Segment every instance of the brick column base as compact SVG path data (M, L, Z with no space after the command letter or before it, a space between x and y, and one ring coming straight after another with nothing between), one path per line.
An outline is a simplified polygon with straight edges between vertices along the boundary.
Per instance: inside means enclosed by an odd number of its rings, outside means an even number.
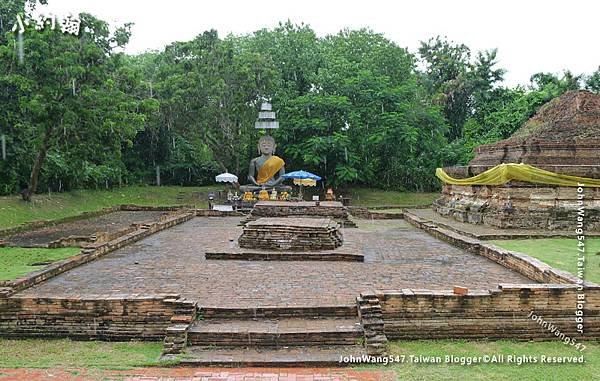
M388 341L384 331L384 322L382 316L382 310L379 299L375 293L361 293L357 300L359 318L364 330L365 348L368 355L379 356L386 356L388 348L387 343Z

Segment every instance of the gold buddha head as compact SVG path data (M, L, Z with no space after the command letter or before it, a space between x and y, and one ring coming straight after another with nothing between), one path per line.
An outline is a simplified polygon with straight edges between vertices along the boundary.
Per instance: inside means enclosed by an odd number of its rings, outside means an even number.
M272 136L266 135L260 138L257 145L260 154L266 155L270 155L274 154L276 147L275 139Z

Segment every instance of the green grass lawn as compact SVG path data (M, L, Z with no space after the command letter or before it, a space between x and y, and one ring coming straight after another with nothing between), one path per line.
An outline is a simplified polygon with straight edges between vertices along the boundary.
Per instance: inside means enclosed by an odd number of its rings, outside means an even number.
M0 280L8 280L15 279L26 274L40 269L44 267L48 264L74 255L80 252L80 248L75 248L71 247L67 248L48 249L44 248L32 248L0 247Z
M410 207L430 204L441 195L437 192L433 193L405 192L391 191L367 188L354 188L342 193L350 197L351 197L351 205L358 206L383 206Z
M162 350L162 342L109 342L87 341L73 341L69 339L25 339L21 340L5 339L0 339L0 368L37 368L62 367L94 367L116 369L143 366L153 366L163 364L158 360Z
M536 258L554 267L576 274L577 270L577 240L566 238L553 238L549 239L500 240L491 241L496 245L506 249L520 252ZM600 238L590 238L585 240L586 248L586 263L585 279L596 283L600 283Z
M83 190L61 193L35 195L31 203L23 202L19 196L8 196L0 197L0 229L13 227L31 221L56 219L80 214L87 211L94 211L121 204L157 205L193 204L204 208L207 204L205 195L208 191L223 188L222 186L192 187L165 186L161 187L143 186L118 188L111 190ZM191 193L200 192L205 196L199 198L193 198ZM177 199L179 192L184 192L186 197L182 200Z
M72 341L68 339L30 339L22 340L0 339L0 368L46 368L57 367L116 369L146 366L173 365L158 361L163 343L133 342L116 343L89 341ZM363 365L358 368L381 369L391 370L398 374L398 379L417 380L447 380L452 379L477 380L590 380L600 373L600 342L586 342L587 349L583 352L587 363L583 365L512 364L455 365L451 364L417 364L413 363L393 364L386 367L382 365ZM470 356L497 355L534 356L538 358L543 354L547 356L580 356L580 352L558 341L547 342L481 341L447 340L434 341L396 341L390 343L390 355L404 355L408 362L408 356Z
M157 187L151 186L140 186L126 187L109 190L83 190L61 193L35 195L31 203L27 203L21 200L19 196L8 196L0 197L0 229L14 227L31 221L50 220L73 216L89 211L95 211L103 208L121 204L154 205L159 206L163 205L190 204L199 207L207 207L206 194L210 191L226 188L221 184L201 187L190 187L168 186ZM438 195L437 193L418 193L387 191L364 188L356 188L345 192L352 198L351 205L364 206L378 206L389 205L398 207L430 204ZM178 195L182 192L185 196L182 200L178 200ZM202 197L193 197L198 191Z

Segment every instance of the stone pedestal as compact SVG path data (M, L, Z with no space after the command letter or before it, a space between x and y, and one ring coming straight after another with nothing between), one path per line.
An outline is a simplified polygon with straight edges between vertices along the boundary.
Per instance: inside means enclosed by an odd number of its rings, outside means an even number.
M332 250L342 245L343 239L339 228L339 224L330 219L310 218L262 218L247 223L238 241L240 248L246 248L266 250L294 251Z

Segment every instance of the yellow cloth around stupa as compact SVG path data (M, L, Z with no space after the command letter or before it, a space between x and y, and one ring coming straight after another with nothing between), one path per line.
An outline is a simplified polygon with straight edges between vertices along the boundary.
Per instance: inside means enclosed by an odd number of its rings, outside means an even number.
M268 158L260 168L257 175L256 181L259 185L265 183L269 180L283 168L285 164L284 160L277 156L272 155L269 159Z
M573 187L581 186L590 187L600 187L600 179L587 178L560 174L545 170L526 164L507 163L498 165L473 177L462 179L456 179L450 176L441 168L436 168L436 176L446 184L457 185L501 185L507 183L512 180L532 183Z

